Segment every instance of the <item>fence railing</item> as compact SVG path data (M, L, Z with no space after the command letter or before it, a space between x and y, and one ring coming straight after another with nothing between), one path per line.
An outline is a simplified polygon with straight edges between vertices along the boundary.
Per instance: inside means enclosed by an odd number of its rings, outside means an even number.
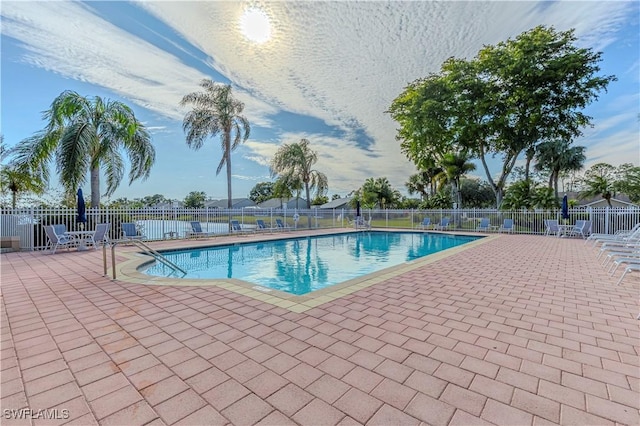
M254 229L259 218L269 227L275 227L278 218L293 229L314 229L346 227L357 214L355 209L325 209L313 208L309 210L257 209L253 208L235 209L188 209L184 208L158 209L153 208L139 209L86 209L87 223L76 223L76 208L34 208L4 209L0 211L0 233L2 237L19 236L21 250L36 250L45 248L48 243L42 225L65 224L68 230L94 229L97 223L110 223L109 237L113 239L121 236L121 222L135 222L140 234L150 241L184 237L191 229L190 221L199 221L205 233L230 234L229 222L236 219L244 229ZM432 224L436 224L446 217L450 220L449 230L475 231L481 218L488 218L493 228L502 225L504 219L513 219L515 233L532 234L541 234L545 232L544 220L556 219L562 222L560 210L536 211L505 211L494 209L392 210L373 210L363 209L360 213L367 221L370 217L373 228L389 228L412 229L417 228L427 216ZM604 233L613 233L619 230L632 228L634 224L640 222L640 208L609 208L587 209L570 209L567 223L572 224L579 219L590 220L592 224L591 232Z

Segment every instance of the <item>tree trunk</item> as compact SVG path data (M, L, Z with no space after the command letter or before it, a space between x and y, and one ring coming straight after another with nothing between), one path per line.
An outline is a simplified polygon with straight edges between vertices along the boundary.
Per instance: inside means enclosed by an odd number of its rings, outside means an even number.
M94 167L96 168L91 169L91 174L90 178L91 184L91 199L90 208L100 208L100 171L99 167ZM79 188L74 188L75 191Z
M225 141L225 146L226 166L227 182L228 204L228 219L229 233L233 232L232 231L232 224L231 226L232 214L231 210L232 208L232 200L231 167L231 157L230 130L226 130L224 135Z
M310 194L309 183L307 182L305 182L305 191L307 202L307 208L309 211L311 207ZM311 219L310 214L307 214L308 222L308 228L311 229Z
M17 200L17 191L12 191L12 208L14 209L16 208Z

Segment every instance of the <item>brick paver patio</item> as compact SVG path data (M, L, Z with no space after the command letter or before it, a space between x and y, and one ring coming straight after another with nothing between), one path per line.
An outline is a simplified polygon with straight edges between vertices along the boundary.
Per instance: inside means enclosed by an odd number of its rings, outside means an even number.
M537 236L505 235L300 314L216 287L183 287L149 286L113 281L103 275L101 251L47 253L33 252L2 254L1 381L2 424L51 424L330 425L445 425L640 424L639 310L640 274L630 274L619 288L595 258L595 250L579 240Z

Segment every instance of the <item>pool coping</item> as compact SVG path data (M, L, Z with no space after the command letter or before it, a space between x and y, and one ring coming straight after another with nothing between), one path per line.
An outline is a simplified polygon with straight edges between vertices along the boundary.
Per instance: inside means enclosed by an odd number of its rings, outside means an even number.
M219 279L208 279L156 277L141 273L138 269L142 266L153 261L149 256L138 252L122 252L118 255L127 258L116 265L116 280L136 284L160 286L197 287L208 287L213 286L225 289L293 312L300 313L374 285L461 252L496 239L500 236L465 232L438 232L402 229L373 229L373 231L427 233L483 237L476 240L432 254L398 265L393 266L302 295L295 295L275 289L266 288L251 282L233 278ZM189 246L162 247L162 251L195 248L225 246L233 243L225 241L205 245ZM269 238L250 239L250 243L255 243L286 239L298 238L289 234L276 237L271 233ZM353 229L343 230L334 229L327 233L313 235L326 235L352 233ZM176 240L177 244L186 240ZM300 235L300 239L309 235Z

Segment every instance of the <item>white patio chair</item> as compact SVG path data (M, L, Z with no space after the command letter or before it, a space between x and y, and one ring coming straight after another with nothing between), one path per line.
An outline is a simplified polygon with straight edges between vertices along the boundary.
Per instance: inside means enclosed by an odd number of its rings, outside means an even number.
M547 236L552 234L558 237L560 233L560 229L559 225L558 220L546 220L544 221L546 228L545 235Z
M91 244L96 250L98 247L98 245L103 245L108 242L108 233L110 225L109 223L102 223L96 225L95 232L86 238L85 241L86 244Z
M56 233L55 226L53 225L45 225L44 228L49 241L47 245L50 248L51 254L55 254L56 249L59 247L66 247L67 250L71 247L77 246L77 241L76 239L63 234L60 235Z

